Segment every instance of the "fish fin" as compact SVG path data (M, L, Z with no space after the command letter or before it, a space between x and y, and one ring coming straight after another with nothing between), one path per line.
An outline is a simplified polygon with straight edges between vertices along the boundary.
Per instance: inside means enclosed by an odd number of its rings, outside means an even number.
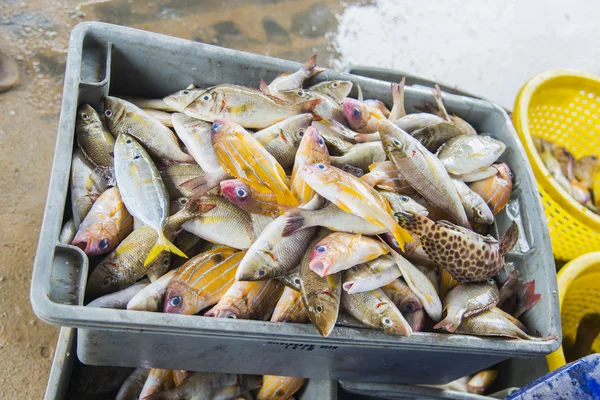
M265 94L269 95L273 95L268 87L268 84L263 80L265 79L261 79L259 85L259 90Z
M186 259L189 257L179 249L172 243L161 233L157 241L151 249L150 252L144 262L144 266L146 266L156 259L162 251L169 251Z
M437 324L434 327L435 330L445 330L452 333L456 331L456 330L460 324L460 321L456 321L452 320L447 317L441 321Z
M214 180L209 179L208 173L205 175L190 179L180 184L181 188L192 192L190 199L195 200L202 196L218 185L219 182Z
M282 77L287 76L292 74L292 72L284 72L280 74L276 77Z
M323 68L318 67L316 63L317 61L317 56L315 53L308 61L304 63L303 68L303 69L307 75L307 77L311 77L316 75L326 70Z
M442 98L442 93L440 87L436 84L434 89L432 89L433 94L439 110L439 115L447 121L451 122L451 120L443 103Z
M286 222L282 232L282 236L285 237L289 236L293 234L299 230L305 228L305 218L299 213L287 213L286 216Z
M395 226L391 232L394 237L398 243L398 244L400 248L404 253L405 250L404 243L413 241L412 235L406 230L396 223Z
M518 235L519 231L517 223L514 220L511 225L501 238L499 244L500 249L500 253L503 255L507 253L513 249L516 244L518 239Z
M358 90L357 100L361 102L364 100L362 90L359 84L357 83L356 82L357 92Z
M404 89L406 80L406 76L403 76L402 80L398 83L391 83L391 89L393 102L393 106L389 116L389 120L394 121L406 115L406 112L404 104Z
M524 313L533 307L541 298L541 294L535 294L535 279L533 281L523 284L525 291L521 298L519 299L517 304L517 308L513 314L514 318L518 318Z
M295 107L297 107L299 112L303 114L306 113L313 113L314 109L321 103L321 99L313 99L311 100L305 101L296 105Z

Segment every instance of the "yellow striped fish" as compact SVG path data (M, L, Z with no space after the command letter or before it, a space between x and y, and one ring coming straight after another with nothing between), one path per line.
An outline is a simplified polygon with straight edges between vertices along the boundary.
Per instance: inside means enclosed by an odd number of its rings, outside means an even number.
M266 151L264 147L242 127L230 121L220 119L216 119L212 125L211 134L212 143L220 163L226 172L252 186L261 192L270 192L274 193L279 204L291 206L295 206L299 203L286 184L286 178L285 171L272 155Z
M291 178L291 189L294 196L298 199L300 204L306 204L312 199L315 193L310 186L305 183L303 179L298 176L299 169L305 165L321 163L329 166L329 153L324 140L316 129L312 126L307 128L301 141L296 155L295 162Z
M273 279L274 280L249 282L237 281L229 288L227 292L211 310L204 314L205 316L221 318L244 319L257 319L268 320L272 313L273 309L280 297L284 289L284 285Z
M276 376L266 375L263 378L263 383L256 398L258 400L286 400L292 397L305 383L306 379L294 377Z
M404 250L404 243L413 240L409 232L399 226L393 217L391 207L384 198L376 191L358 178L335 167L321 163L302 167L300 171L300 177L320 195L333 203L344 211L357 215L376 225L389 230L397 241L400 247Z
M231 202L250 214L258 214L270 216L277 216L279 213L294 208L290 206L285 206L278 204L275 194L271 192L262 192L245 183L239 179L229 179L220 183L221 194L226 197Z
M111 251L126 237L131 233L133 226L133 219L123 204L119 190L116 186L107 190L97 199L81 224L71 244L82 248L87 255L98 255L105 254Z
M121 193L122 199L131 214L154 229L158 235L158 239L145 260L144 265L150 264L163 250L172 252L184 258L188 257L167 239L164 233L164 226L169 213L169 198L165 186L157 169L149 155L144 149L132 136L125 134L120 134L116 142L115 149L115 176Z
M271 322L305 323L309 321L309 317L300 292L289 287L285 287L284 291L276 305L271 318Z
M201 310L216 303L227 291L234 282L237 267L244 255L244 251L240 252L228 247L219 247L219 248L203 253L191 259L180 268L169 284L164 299L164 312L168 313L189 314L196 314Z

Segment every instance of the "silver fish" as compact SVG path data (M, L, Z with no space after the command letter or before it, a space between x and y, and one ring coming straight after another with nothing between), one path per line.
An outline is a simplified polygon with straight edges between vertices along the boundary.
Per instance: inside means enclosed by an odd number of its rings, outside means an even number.
M506 148L505 144L488 136L460 135L449 140L439 149L438 158L448 172L456 175L467 174L489 166L499 158Z
M335 121L343 125L347 124L342 107L337 101L326 95L308 90L298 89L294 89L292 90L280 91L279 96L291 104L297 104L304 101L318 99L322 101L315 107L314 112L321 117Z
M399 212L408 212L425 216L429 214L427 208L417 202L410 197L405 195L390 191L382 190L378 190L379 194L390 203L391 208L394 213Z
M373 290L384 286L400 277L401 273L394 260L390 255L384 255L376 259L353 267L345 271L343 275L343 289L351 294Z
M218 170L222 170L221 166L213 149L210 132L212 124L193 118L181 113L174 113L172 116L173 126L177 135L184 143L188 151L204 172L210 172Z
M293 73L284 73L275 78L268 86L268 91L275 95L280 91L301 88L304 81L309 78L318 74L324 71L324 69L317 66L316 62L318 57L314 54L300 69Z
M203 93L207 90L206 89L198 88L193 84L190 84L187 88L174 93L164 98L163 97L163 101L171 110L176 112L183 113L185 108L190 104Z
M466 185L463 181L456 179L452 179L453 184L455 185L468 218L472 222L478 224L492 224L494 221L494 215L482 197Z
M457 175L450 174L451 178L458 179L466 183L470 183L486 179L495 176L498 172L498 170L492 166L490 166L467 174Z
M77 229L91 208L95 200L108 188L107 179L89 162L80 149L76 149L73 154L70 183L71 189L71 197L73 218L75 228Z
M150 284L149 279L143 279L138 282L128 287L117 292L105 295L98 298L86 305L88 307L104 308L125 309L128 303L133 297Z
M178 271L178 268L168 272L153 282L143 288L138 292L127 302L126 307L128 310L149 311L157 311L162 310L162 304L164 296L170 282Z
M353 146L340 156L331 156L330 159L331 164L339 168L341 168L346 165L350 165L362 169L365 173L369 173L369 166L375 163L386 161L386 155L381 142L372 142L370 143L360 143Z
M321 82L310 87L309 86L309 90L327 95L332 98L340 104L348 95L352 88L353 84L351 81L337 80L332 81L327 81Z

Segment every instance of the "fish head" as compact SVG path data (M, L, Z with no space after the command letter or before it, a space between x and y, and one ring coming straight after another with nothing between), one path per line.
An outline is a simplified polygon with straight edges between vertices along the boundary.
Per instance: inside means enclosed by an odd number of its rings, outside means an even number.
M124 101L115 97L109 96L104 96L104 114L105 120L109 129L112 129L120 120L126 112L126 105Z
M425 317L425 312L422 308L416 310L412 312L406 312L402 311L413 332L418 332L423 331L424 327Z
M115 152L115 159L121 159L129 163L134 164L139 162L143 162L143 159L150 157L149 156L140 144L131 136L122 132L118 137L115 143L114 154Z
M342 105L344 115L353 130L359 131L363 130L372 116L368 108L360 101L351 98L347 98L343 100Z
M380 327L384 333L401 335L406 336L410 335L413 331L398 309L391 302L387 304L383 303L378 304L376 311L379 317Z
M236 280L241 281L259 281L268 279L273 277L273 273L270 271L275 271L281 263L281 262L269 248L267 243L265 248L254 248L252 252L248 252L239 264L236 274Z
M425 207L410 197L405 195L399 195L399 199L402 205L403 210L410 213L417 214L424 216L428 216L429 212L426 207Z
M184 112L190 111L194 115L202 116L202 119L207 118L205 119L211 120L213 116L220 114L220 109L224 108L226 104L225 100L220 98L215 88L210 88L205 90L196 97L185 107Z
M512 182L514 176L509 166L505 163L499 163L497 164L491 165L498 171L498 175L502 178L508 181Z
M221 307L217 304L216 306L212 308L203 315L209 317L219 318L238 319L238 311L234 308L229 306Z
M100 262L91 274L86 287L86 293L90 296L95 298L118 291L122 288L121 281L119 261L115 251Z
M319 242L317 244L311 251L309 261L309 266L313 272L317 273L319 276L324 277L336 272L335 268L346 249L342 249L339 241L335 240L335 233L326 237Z
M296 157L300 157L306 160L311 164L316 163L320 163L329 164L329 153L325 141L316 128L310 125L305 131L299 146Z
M391 122L386 120L380 123L378 127L382 142L383 147L387 155L392 153L397 157L409 157L415 148L413 139L410 135Z
M323 337L328 336L331 332L337 319L339 310L339 294L332 288L329 290L324 290L320 292L307 293L305 299L305 305L311 320L316 328Z
M348 95L352 88L353 84L351 81L337 80L332 80L327 85L327 91L328 95L329 95L335 99L344 99Z
M166 313L185 314L194 314L198 312L196 308L197 302L195 301L197 297L195 293L184 285L177 281L171 281L168 287L164 297L163 311Z
M239 179L230 179L221 182L220 185L221 193L232 203L246 211L252 210L255 202L251 187Z
M82 249L87 256L95 256L108 253L118 246L119 240L118 234L116 228L110 219L104 220L97 220L90 224L85 226L83 230L78 231L71 244Z
M95 125L101 128L102 127L102 123L98 114L95 109L88 104L84 102L79 108L77 113L76 122L76 127L81 128L91 127Z
M311 125L313 118L311 114L301 114L296 116L295 116L288 119L289 123L285 129L286 133L286 137L290 138L295 144L299 144L303 138L307 128Z
M162 99L166 104L179 112L183 112L183 110L207 90L205 89L195 88L194 85L190 85L187 89L181 90L166 97Z
M494 221L494 215L491 209L483 201L483 204L475 209L474 223L480 224L484 224L491 225Z
M320 163L305 165L300 168L299 173L302 179L310 186L314 189L314 185L317 185L318 182L321 182L325 184L329 184L335 181L338 174L335 173L336 170L341 171L336 168L321 162Z
M278 91L280 97L284 100L293 104L308 100L314 96L309 95L311 93L306 91L301 88L297 89Z

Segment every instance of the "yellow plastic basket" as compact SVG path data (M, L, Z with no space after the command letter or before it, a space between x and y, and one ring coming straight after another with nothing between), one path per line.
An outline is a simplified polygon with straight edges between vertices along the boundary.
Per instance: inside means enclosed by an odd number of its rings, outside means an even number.
M557 274L559 300L561 312L563 343L574 343L579 322L587 313L600 313L600 252L593 252L577 258L566 264ZM551 371L561 367L566 363L565 357L562 346L545 358ZM592 348L597 351L597 339Z
M564 147L578 158L593 154L600 155L600 77L591 74L570 70L552 70L533 77L523 86L516 100L513 116L513 121L531 163L538 185L548 222L554 255L558 259L567 261L589 252L600 251L600 216L581 205L565 192L550 175L535 148L532 137L540 137Z

